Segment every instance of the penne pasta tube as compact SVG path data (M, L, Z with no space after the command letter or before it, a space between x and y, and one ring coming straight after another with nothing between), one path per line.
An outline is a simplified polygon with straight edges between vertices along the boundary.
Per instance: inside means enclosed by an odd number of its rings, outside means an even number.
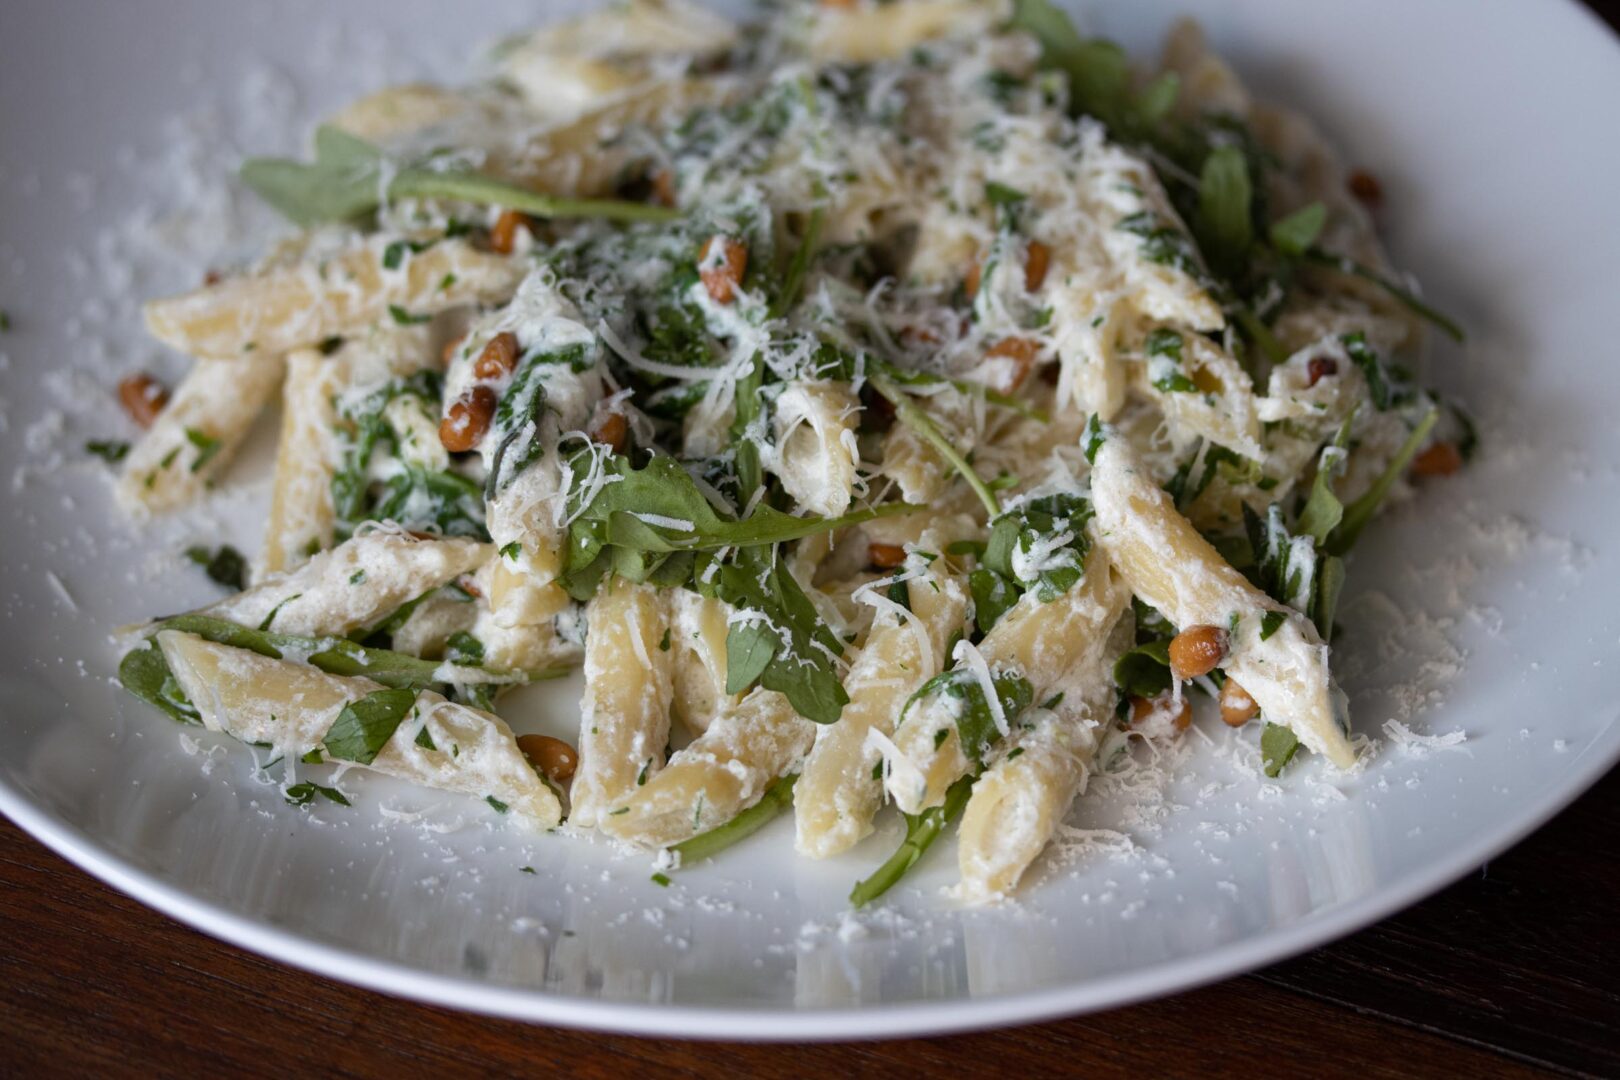
M121 505L131 512L160 512L173 510L199 499L232 458L283 377L284 363L279 353L265 353L239 361L199 360L174 392L171 401L129 453L115 493Z
M448 701L434 692L390 690L368 679L330 675L315 668L209 642L197 636L171 630L158 633L157 640L176 680L208 729L226 732L245 742L267 743L289 761L319 748L328 760L346 761L426 787L481 796L500 804L531 827L552 828L561 820L560 800L519 751L513 733L498 716ZM360 702L367 702L365 723L345 718ZM378 725L394 724L385 734Z
M856 449L855 422L861 406L849 383L826 380L809 380L792 383L776 400L773 422L775 429L774 453L770 454L765 465L780 479L784 489L805 509L826 517L836 517L848 510L852 497L859 457Z
M479 250L464 239L444 239L404 258L396 270L384 266L385 251L396 238L378 235L355 239L327 257L306 256L291 265L276 265L257 273L227 279L181 296L149 302L143 310L149 331L161 341L191 355L247 359L259 354L279 354L400 318L418 318L461 305L504 301L511 296L527 268L522 261Z
M942 560L926 561L913 554L904 572L908 608L886 596L891 587L884 578L856 590L856 599L877 608L872 627L844 682L850 698L837 723L817 728L814 743L795 789L796 849L802 854L822 859L849 849L870 833L884 793L881 778L873 774L882 757L867 736L872 730L889 737L906 701L949 660L945 651L951 638L962 630L970 600L960 578L946 571Z
M647 779L645 784L628 788L620 802L596 818L598 826L613 837L651 847L667 847L725 822L759 801L771 781L791 771L809 750L816 726L796 714L784 695L759 688L717 717L703 735L670 757L668 764Z
M979 662L992 674L1012 673L1025 679L1036 703L1047 700L1062 684L1076 660L1101 646L1128 598L1093 549L1083 578L1055 600L1043 603L1035 589L1027 592L1000 618L978 647ZM958 724L960 702L940 692L915 700L897 727L885 782L886 789L898 808L911 815L941 804L949 787L978 767L962 744ZM960 669L971 671L977 664L961 664Z
M1289 726L1304 745L1345 769L1354 763L1356 755L1349 743L1342 694L1334 685L1328 665L1329 650L1306 617L1266 595L1230 566L1175 508L1170 498L1153 480L1124 439L1107 437L1098 449L1092 475L1095 534L1135 593L1182 629L1201 625L1228 628L1228 652L1219 667L1243 686L1271 722ZM1269 613L1283 618L1268 634L1261 625Z
M606 826L606 817L662 764L668 737L671 690L671 656L664 602L657 589L615 577L604 583L585 608L589 627L584 657L585 695L582 703L578 764L571 791L571 820L580 826Z
M423 539L396 529L379 528L356 536L337 547L317 555L293 573L274 575L242 592L204 608L198 612L245 626L299 635L343 635L379 621L413 599L473 570L493 555L491 546L463 538Z

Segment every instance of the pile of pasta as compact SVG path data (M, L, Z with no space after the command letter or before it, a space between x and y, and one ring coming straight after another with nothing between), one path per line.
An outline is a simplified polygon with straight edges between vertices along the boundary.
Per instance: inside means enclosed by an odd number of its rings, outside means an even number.
M197 360L126 461L118 495L137 512L169 511L202 497L272 396L283 407L273 495L250 587L207 608L140 627L120 669L126 687L176 717L272 749L293 802L346 796L297 773L305 764L361 767L475 797L533 828L568 824L687 860L710 857L791 807L799 852L824 859L860 844L889 803L906 819L905 844L853 893L858 904L883 893L959 818L960 895L981 901L1013 891L1098 768L1142 738L1172 738L1189 723L1194 690L1216 697L1228 724L1264 723L1260 762L1274 776L1301 746L1344 769L1358 756L1328 646L1345 553L1382 503L1418 473L1449 472L1466 449L1466 418L1416 387L1394 357L1415 355L1427 320L1452 328L1393 274L1347 172L1306 119L1254 100L1190 22L1176 27L1156 68L1132 67L1112 44L1084 38L1045 0L780 4L767 24L742 27L686 3L638 0L501 43L472 87L396 86L350 105L317 131L312 161L250 160L242 178L300 228L262 262L146 308L151 333ZM495 710L503 690L579 666L585 679L577 742L515 734Z

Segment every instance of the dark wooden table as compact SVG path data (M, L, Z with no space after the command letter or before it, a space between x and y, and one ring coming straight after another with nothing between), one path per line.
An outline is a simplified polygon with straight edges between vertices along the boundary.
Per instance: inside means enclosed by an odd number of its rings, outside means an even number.
M1514 1076L1549 1070L1620 1077L1620 933L1614 928L1620 866L1612 851L1620 829L1619 770L1529 840L1443 893L1371 929L1274 968L1172 998L1087 1017L979 1035L879 1043L793 1047L669 1042L546 1029L406 1003L287 968L215 941L158 915L95 881L0 819L0 1075L367 1076L557 1074L585 1077L854 1075L1115 1075Z
M1172 998L1087 1017L978 1035L876 1043L798 1046L679 1043L548 1029L402 1002L280 966L192 931L103 886L0 819L0 1075L367 1076L562 1074L581 1077L866 1075L1309 1076L1317 1077L1587 1075L1620 1077L1620 932L1615 925L1620 887L1620 771L1615 771L1545 828L1502 857L1436 896L1368 930L1273 968ZM1612 25L1620 24L1620 0L1594 0L1590 5Z

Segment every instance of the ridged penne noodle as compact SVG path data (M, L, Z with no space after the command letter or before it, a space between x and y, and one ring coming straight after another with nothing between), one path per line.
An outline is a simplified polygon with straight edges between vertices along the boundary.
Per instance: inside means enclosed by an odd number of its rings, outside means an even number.
M1264 594L1221 558L1154 482L1122 439L1108 438L1098 450L1092 480L1096 535L1136 594L1181 628L1204 624L1229 629L1229 651L1220 667L1243 686L1270 721L1291 727L1302 743L1344 769L1353 764L1356 756L1347 739L1342 696L1333 683L1328 664L1329 650L1307 618ZM1262 619L1271 612L1286 616L1282 624L1262 640Z
M845 851L870 833L883 796L882 782L873 775L882 755L869 744L868 731L890 736L905 702L949 661L946 652L951 637L961 631L968 612L969 597L960 577L949 572L941 558L930 562L914 555L905 571L910 614L886 597L882 579L856 592L856 597L878 608L870 630L844 681L850 700L836 724L820 727L795 789L796 849L802 854L821 859Z
M848 383L817 380L794 382L776 399L774 418L775 433L774 450L767 464L800 507L825 517L837 517L847 511L852 498L858 460L855 439L855 422L860 406Z
M738 703L742 695L726 693L726 641L730 607L722 601L682 589L672 591L669 598L671 610L670 628L673 657L672 681L673 687L671 713L694 737L704 733L717 715Z
M325 256L310 255L295 264L273 266L257 273L228 278L185 295L149 302L144 310L148 330L161 341L191 355L228 358L283 353L299 347L316 345L329 338L359 332L373 324L393 319L395 310L415 319L463 304L500 302L510 297L525 272L522 262L486 252L461 239L444 239L402 259L396 270L383 266L385 250L398 238L379 235L355 239Z
M283 377L284 363L279 353L254 354L239 361L206 359L196 362L176 389L167 407L130 451L117 486L118 501L129 511L161 512L174 510L198 499L234 455Z
M666 766L649 776L645 784L631 787L617 805L597 817L598 826L613 837L651 847L665 847L722 824L759 801L770 782L792 770L808 751L814 737L814 724L798 716L782 694L758 688L747 695L740 703L717 716L703 735L671 756Z
M725 51L736 41L736 28L726 19L702 7L674 0L634 0L551 25L502 46L497 67L501 78L515 86L530 109L543 118L557 123L570 120L648 83L681 70L694 59Z
M1133 365L1133 385L1139 393L1155 402L1169 419L1182 430L1184 442L1199 436L1255 461L1264 456L1256 398L1249 376L1232 356L1200 333L1182 334L1162 327L1149 342L1173 340L1176 360L1168 371L1192 384L1186 388L1168 388L1156 365L1169 362L1169 357L1150 354L1145 362Z
M582 703L578 767L573 779L571 820L580 826L606 825L607 818L643 782L662 765L668 739L671 690L671 654L666 604L656 588L615 578L603 585L585 608L590 630L586 641L584 667L586 690Z
M1025 593L996 623L977 648L990 672L1017 672L1031 684L1037 704L1048 699L1056 692L1066 692L1065 679L1080 657L1101 646L1127 598L1100 558L1097 573L1088 572L1055 601L1043 602L1035 589ZM965 753L957 728L956 701L943 693L917 699L897 728L893 739L899 761L889 760L885 784L888 794L902 812L913 814L941 803L950 785L973 770L974 764Z
M288 760L324 746L324 739L347 705L386 688L368 679L330 675L315 668L209 642L197 636L170 630L156 637L176 680L209 729L226 732L245 742L267 743ZM495 799L532 827L553 828L561 819L559 798L526 761L506 723L494 715L448 701L432 691L421 691L406 715L366 768L435 789L465 793Z
M961 898L974 903L1008 894L1051 839L1077 794L1082 792L1092 760L1113 717L1116 694L1111 675L1113 664L1130 643L1129 635L1117 632L1131 595L1123 580L1108 567L1101 551L1093 551L1086 573L1112 577L1112 595L1107 602L1115 624L1099 638L1092 638L1062 681L1067 685L1060 699L1030 715L1030 727L1015 734L1006 750L975 782L959 829L958 852Z
M386 143L400 136L416 132L460 118L469 112L473 102L465 92L427 83L408 83L385 88L362 97L328 117L327 123L357 137L376 144Z
M947 35L956 36L987 30L996 17L995 7L975 0L897 0L885 4L824 5L817 11L810 33L810 53L818 61L867 62L899 57L929 40Z
M381 528L358 535L335 548L316 555L293 573L270 576L248 589L198 611L243 626L301 635L343 635L381 620L410 600L474 570L494 554L490 545L462 538L422 539L396 529Z
M317 551L332 546L336 526L332 482L341 461L339 401L346 394L410 375L437 363L427 326L377 327L346 340L334 353L327 349L299 349L288 355L288 375L284 385L282 419L265 541L256 569L258 574L290 571ZM386 414L396 435L401 456L435 470L448 467L431 418L422 411L420 399L412 395L391 401Z

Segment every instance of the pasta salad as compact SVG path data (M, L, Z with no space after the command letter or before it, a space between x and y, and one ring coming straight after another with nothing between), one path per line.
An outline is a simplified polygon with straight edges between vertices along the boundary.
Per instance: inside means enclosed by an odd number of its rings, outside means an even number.
M151 333L196 361L174 392L136 373L119 390L142 435L124 458L117 496L136 515L172 511L204 497L261 411L279 394L281 426L263 545L251 562L226 549L192 553L232 593L211 606L130 629L120 681L169 716L269 748L289 802L349 801L325 767L360 768L479 798L521 827L592 829L678 864L713 856L790 811L800 854L825 859L860 844L890 804L906 821L903 845L852 891L855 905L880 897L954 824L963 898L978 902L1011 894L1093 775L1143 735L1173 739L1207 694L1228 726L1259 726L1260 767L1275 777L1302 749L1348 769L1359 751L1329 660L1345 557L1378 510L1417 479L1455 472L1473 449L1467 414L1420 387L1410 369L1428 328L1462 336L1390 267L1372 227L1377 181L1346 169L1306 118L1254 99L1191 22L1174 28L1156 65L1134 65L1110 42L1085 38L1049 0L779 3L745 26L680 0L632 0L499 43L471 86L402 85L360 99L317 128L309 160L249 159L241 179L297 227L259 262L145 307ZM576 739L516 733L500 713L503 691L577 669L584 674Z

